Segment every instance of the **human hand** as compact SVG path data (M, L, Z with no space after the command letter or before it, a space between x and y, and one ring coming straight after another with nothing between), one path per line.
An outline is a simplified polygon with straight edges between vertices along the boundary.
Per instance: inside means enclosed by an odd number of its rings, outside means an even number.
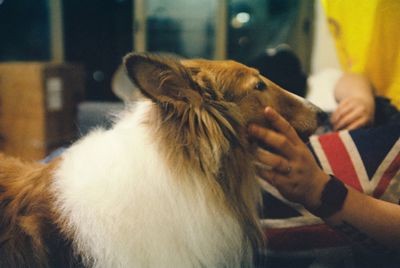
M286 198L291 201L300 203L310 210L319 207L320 203L320 196L323 188L329 178L319 167L316 162L311 153L299 137L291 125L275 111L271 108L267 107L264 112L265 118L271 125L274 130L265 128L258 125L253 124L249 126L249 131L250 135L256 138L271 148L275 153L265 150L259 147L257 150L257 172L260 177L276 187L281 194Z
M344 74L339 80L335 88L335 97L339 104L337 108L332 115L331 120L334 130L340 130L345 129L350 130L366 126L372 125L374 120L375 112L375 101L372 87L368 80L364 76L356 74Z

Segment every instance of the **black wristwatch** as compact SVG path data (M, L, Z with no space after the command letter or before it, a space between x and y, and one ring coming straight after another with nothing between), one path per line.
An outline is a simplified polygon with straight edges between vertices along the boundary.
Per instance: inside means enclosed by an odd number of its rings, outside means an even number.
M311 213L318 217L323 218L327 218L331 216L342 209L349 190L345 187L344 183L333 175L329 175L330 177L329 181L325 185L323 190L321 194L321 205L316 209L310 210Z

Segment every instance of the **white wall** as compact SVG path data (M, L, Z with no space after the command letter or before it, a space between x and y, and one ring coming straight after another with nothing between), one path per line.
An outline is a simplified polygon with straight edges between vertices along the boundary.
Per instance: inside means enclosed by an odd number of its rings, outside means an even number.
M329 32L325 14L320 0L315 0L315 24L313 50L311 62L311 74L317 73L325 69L330 68L340 69L340 65L337 56L334 41L332 37Z
M334 41L329 31L325 14L320 0L315 0L315 26L314 33L313 50L311 58L311 71L308 80L308 92L306 98L326 111L334 111L337 105L334 96L334 88L337 81L341 75L340 65L337 56Z

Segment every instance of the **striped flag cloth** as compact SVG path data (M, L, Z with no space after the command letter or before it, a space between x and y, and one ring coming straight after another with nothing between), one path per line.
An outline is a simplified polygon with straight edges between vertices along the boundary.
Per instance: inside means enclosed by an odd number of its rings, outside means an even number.
M395 124L369 129L361 129L353 131L343 131L310 137L309 148L324 171L335 175L346 184L363 193L394 203L399 203L400 195L400 124ZM333 230L320 219L314 216L298 204L289 202L273 187L263 180L262 185L264 189L263 198L264 203L262 224L267 237L267 251L278 253L295 253L311 251L315 254L319 250L348 247L348 240L340 233Z

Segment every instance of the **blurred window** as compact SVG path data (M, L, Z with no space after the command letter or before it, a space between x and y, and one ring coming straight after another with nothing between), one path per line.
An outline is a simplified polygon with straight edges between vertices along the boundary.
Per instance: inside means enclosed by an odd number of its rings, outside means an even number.
M176 0L172 1L162 0L149 0L147 3L147 51L155 51L172 52L187 57L195 57L212 58L214 50L215 36L214 37L216 10L216 0L204 0L200 1L194 0Z

